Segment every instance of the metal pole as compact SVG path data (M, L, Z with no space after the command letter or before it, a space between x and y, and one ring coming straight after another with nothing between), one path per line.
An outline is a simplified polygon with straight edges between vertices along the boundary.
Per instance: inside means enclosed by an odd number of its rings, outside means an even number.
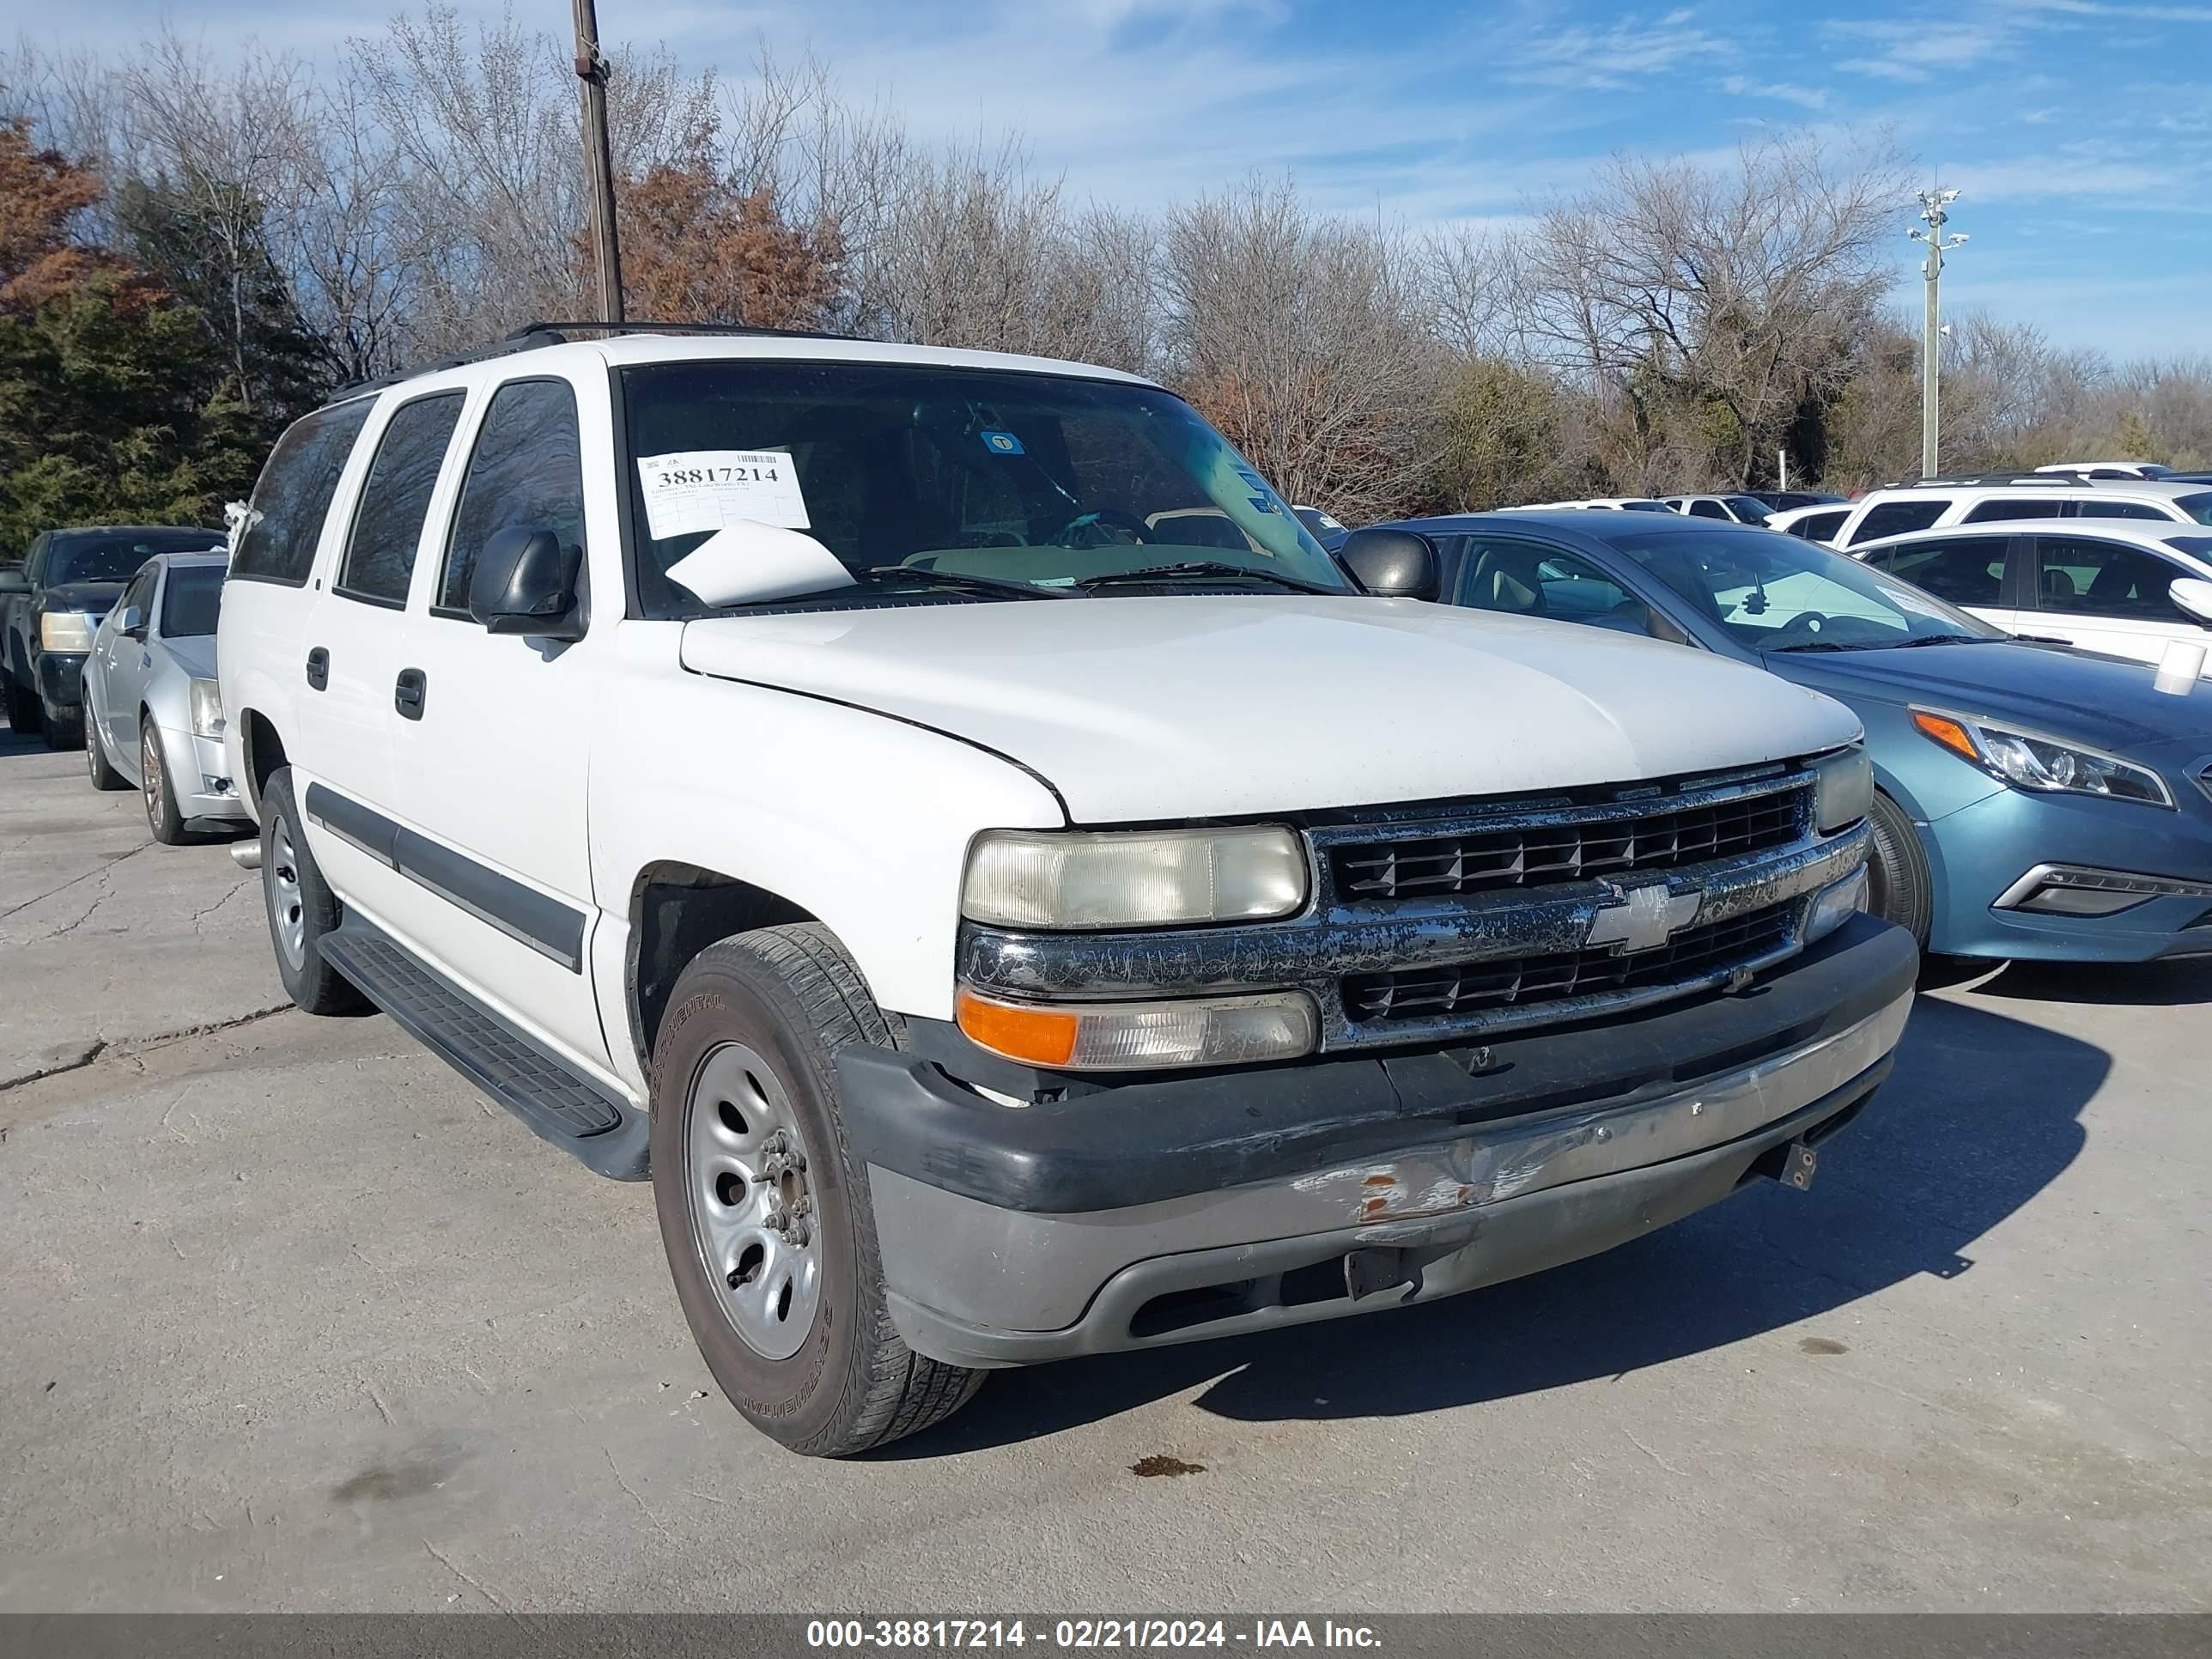
M624 320L620 258L606 106L607 65L599 48L595 0L574 0L575 37L574 69L582 84L583 131L590 229L594 251L602 321L617 325Z
M1930 237L1924 270L1925 304L1923 331L1923 374L1922 477L1935 477L1938 470L1940 279L1942 259L1939 240L1942 214L1940 206L1931 211L1936 231Z
M1939 379L1942 326L1940 319L1940 282L1944 254L1968 240L1963 234L1946 238L1943 228L1948 221L1948 206L1960 192L1937 186L1917 193L1927 230L1913 229L1910 235L1926 243L1929 251L1923 268L1925 305L1923 331L1923 385L1922 477L1936 477L1939 464Z

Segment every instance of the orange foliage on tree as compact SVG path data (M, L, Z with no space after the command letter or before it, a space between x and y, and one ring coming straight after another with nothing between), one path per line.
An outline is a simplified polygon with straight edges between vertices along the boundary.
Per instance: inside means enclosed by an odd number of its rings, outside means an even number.
M70 290L94 272L123 269L121 262L101 252L74 244L70 236L71 222L80 212L102 200L106 189L97 177L55 150L34 149L28 121L19 118L0 124L0 312L24 315Z
M617 194L626 312L639 319L738 323L763 327L820 327L842 290L845 255L844 240L834 224L806 228L786 223L767 190L743 194L705 167L661 164L624 185Z

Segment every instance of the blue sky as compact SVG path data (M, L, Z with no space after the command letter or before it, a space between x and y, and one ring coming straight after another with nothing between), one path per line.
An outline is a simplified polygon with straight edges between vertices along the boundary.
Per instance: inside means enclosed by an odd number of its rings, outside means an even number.
M893 104L923 136L957 137L1018 129L1041 167L1065 173L1071 193L1146 206L1216 187L1254 170L1289 171L1316 203L1419 225L1452 220L1510 221L1542 191L1574 186L1611 150L1722 155L1761 125L1808 126L1844 143L1851 127L1889 125L1904 149L1964 191L1954 221L1972 240L1947 267L1946 304L2038 323L2057 341L2130 355L2212 351L2212 4L2111 0L1807 0L1624 7L1577 0L741 0L738 4L599 0L605 36L665 41L685 58L741 78L763 40L784 57L811 49L831 64L848 94ZM52 46L110 40L163 18L216 46L247 34L313 52L381 26L390 0L326 0L310 5L93 0L58 21L48 0L0 0L0 30ZM567 5L535 0L517 9L565 29ZM1899 212L1896 264L1909 282L1917 254Z

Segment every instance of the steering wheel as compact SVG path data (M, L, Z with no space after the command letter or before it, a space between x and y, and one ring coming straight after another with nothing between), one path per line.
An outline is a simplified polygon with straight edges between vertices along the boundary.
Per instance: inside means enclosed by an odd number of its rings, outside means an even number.
M1801 634L1816 637L1821 635L1831 620L1826 614L1816 611L1806 611L1797 614L1768 637L1771 639L1795 634Z
M1150 539L1150 527L1133 514L1113 508L1105 508L1083 514L1071 520L1050 538L1051 544L1077 549L1085 549L1121 544L1146 544ZM1127 535L1113 534L1109 532L1125 532ZM1073 539L1080 534L1085 539Z

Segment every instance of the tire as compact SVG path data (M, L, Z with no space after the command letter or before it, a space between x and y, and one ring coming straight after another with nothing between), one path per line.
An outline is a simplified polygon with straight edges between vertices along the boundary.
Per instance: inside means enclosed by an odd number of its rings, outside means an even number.
M652 1066L652 1163L656 1208L680 1304L709 1370L743 1417L766 1435L803 1455L848 1457L946 1419L975 1395L984 1374L915 1354L891 1325L866 1171L851 1150L842 1125L835 1055L845 1045L890 1042L886 1025L851 961L823 927L799 923L726 938L702 951L680 975L657 1037ZM803 1169L779 1169L776 1137L788 1129ZM779 1280L794 1287L786 1302L776 1296Z
M1876 792L1870 816L1872 843L1869 864L1869 907L1875 915L1910 931L1924 954L1928 949L1932 916L1932 878L1914 826L1901 809L1886 794Z
M358 1012L368 1006L362 994L320 956L319 938L338 927L343 907L321 877L305 840L289 766L273 771L261 790L262 885L277 968L286 992L298 1007L313 1015L334 1015Z
M40 698L40 725L47 749L56 751L65 751L81 747L85 737L83 709L63 710Z
M9 673L6 684L6 704L10 726L17 734L28 735L39 732L41 721L41 702L36 693L21 684Z
M86 750L88 775L92 786L96 791L116 792L130 789L130 781L110 764L100 734L99 722L88 718Z
M141 792L150 830L156 842L172 846L185 844L192 839L179 811L157 727L150 716L141 716L140 739ZM97 732L88 730L88 748L98 748Z

